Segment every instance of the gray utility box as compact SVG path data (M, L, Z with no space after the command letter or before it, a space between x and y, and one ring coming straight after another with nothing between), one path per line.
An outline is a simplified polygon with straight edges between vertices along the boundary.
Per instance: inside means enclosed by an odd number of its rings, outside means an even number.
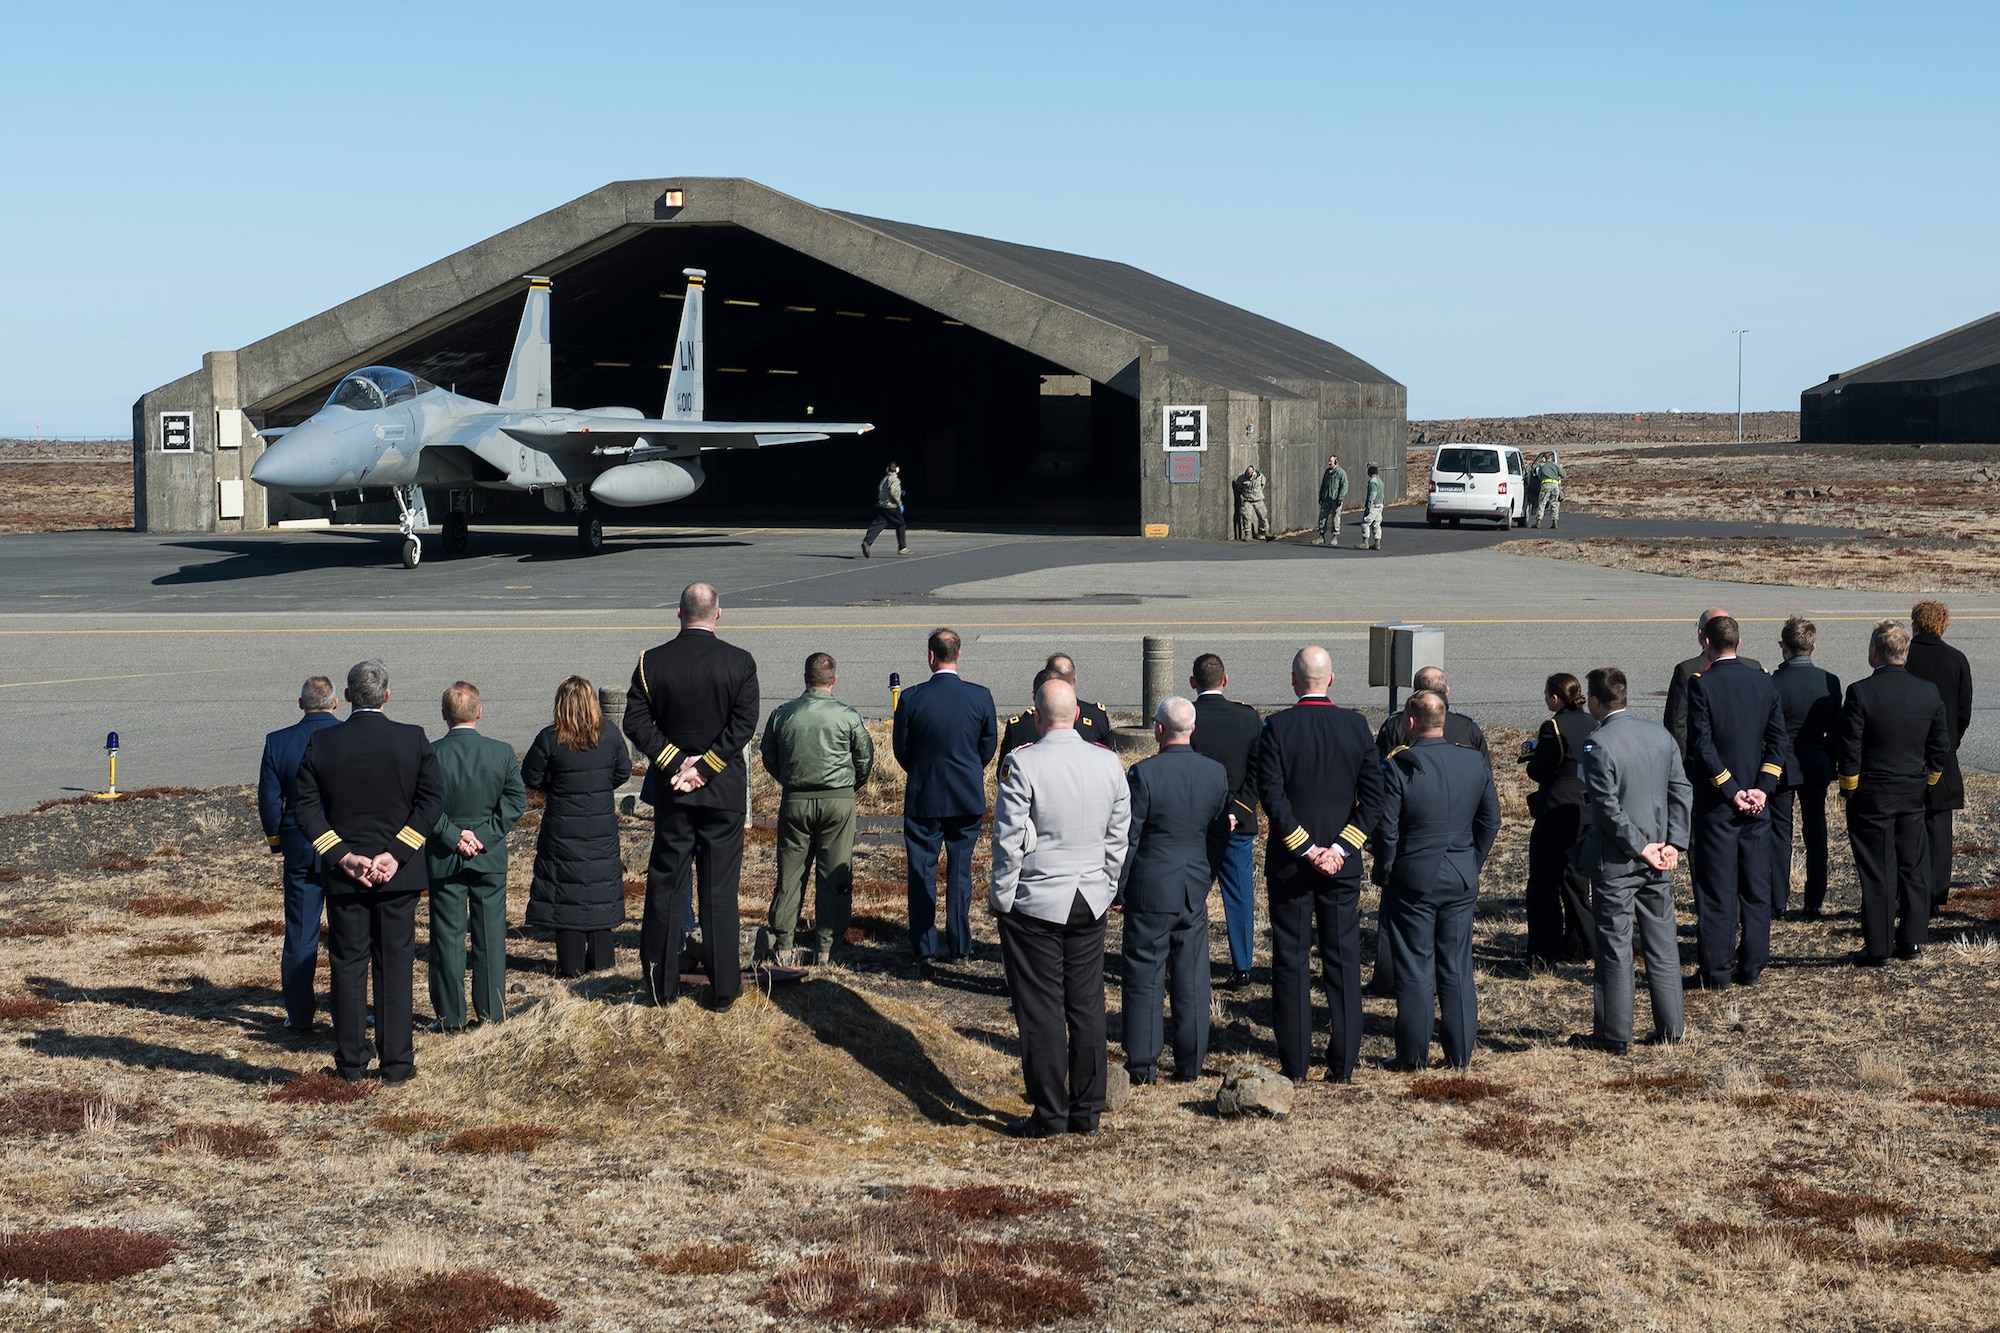
M1415 673L1429 667L1444 668L1443 629L1405 622L1391 621L1374 623L1369 629L1369 686L1411 689Z

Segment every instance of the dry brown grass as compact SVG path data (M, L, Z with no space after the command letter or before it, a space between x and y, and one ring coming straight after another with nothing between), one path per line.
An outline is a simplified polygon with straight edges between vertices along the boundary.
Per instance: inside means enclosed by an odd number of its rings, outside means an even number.
M243 936L260 937L282 937L285 933L285 923L280 919L255 922L239 927L236 933Z
M164 896L145 896L131 899L124 904L126 910L140 916L156 918L165 917L204 917L216 915L228 910L228 903L188 897Z
M15 920L0 927L0 939L59 939L69 935L73 928L70 922L44 917Z
M1073 1207L1078 1199L1074 1193L1042 1190L1024 1186L987 1184L940 1188L923 1185L911 1186L907 1196L912 1203L932 1208L961 1221L988 1221L1009 1219Z
M165 1265L178 1247L152 1233L112 1227L66 1227L52 1230L0 1233L0 1281L38 1283L103 1284Z
M392 1135L404 1136L422 1133L438 1133L451 1129L455 1122L452 1116L435 1112L418 1112L398 1111L377 1116L370 1122L374 1127Z
M30 997L0 997L0 1021L19 1022L35 1021L49 1017L61 1007L57 1001Z
M1392 1197L1401 1186L1400 1178L1390 1173L1372 1172L1356 1168L1329 1167L1316 1174L1312 1179L1319 1181L1345 1183L1366 1194L1378 1197Z
M1766 1174L1751 1183L1751 1188L1762 1198L1767 1214L1776 1220L1808 1219L1832 1226L1851 1228L1857 1218L1896 1218L1909 1215L1915 1209L1908 1203L1876 1195L1844 1195L1791 1184Z
M1285 1318L1310 1326L1328 1326L1340 1329L1352 1328L1372 1322L1383 1311L1381 1304L1343 1296L1305 1294L1288 1297L1280 1306Z
M669 1255L643 1251L638 1257L642 1265L654 1271L671 1276L709 1276L753 1270L757 1267L749 1246L741 1244L719 1245L704 1242L680 1248Z
M96 870L112 873L131 873L149 868L150 860L122 851L113 850L78 862L78 868L85 870Z
M558 1304L528 1289L476 1271L424 1272L409 1278L360 1278L330 1282L326 1299L296 1328L295 1333L340 1333L355 1330L380 1330L384 1333L477 1333L490 1328L551 1322L562 1314Z
M64 461L60 462L30 462L0 461L0 533L18 533L129 528L134 524L132 469L129 460L121 462Z
M197 936L189 934L174 934L136 946L127 956L141 959L190 957L202 953L206 947L203 940Z
M1646 1072L1623 1075L1604 1082L1600 1086L1608 1091L1635 1094L1654 1100L1697 1095L1705 1091L1708 1085L1701 1077L1685 1070Z
M1579 1136L1576 1128L1560 1122L1503 1111L1462 1133L1463 1140L1472 1146L1517 1157L1547 1157L1567 1148Z
M443 1151L472 1154L529 1153L561 1137L561 1131L546 1125L518 1123L465 1129L454 1134L442 1146Z
M320 1070L299 1075L266 1093L265 1100L278 1103L345 1104L361 1101L373 1096L379 1085L365 1081L353 1084L334 1074Z
M36 1136L83 1133L97 1124L112 1123L120 1119L141 1124L151 1119L158 1107L151 1098L123 1101L105 1093L69 1087L25 1087L0 1094L0 1135Z
M1948 1106L1957 1109L1983 1110L2000 1110L2000 1094L1970 1088L1958 1087L1949 1088L1919 1087L1908 1094L1912 1100Z
M1413 1098L1424 1101L1469 1104L1492 1098L1502 1098L1511 1095L1514 1090L1511 1086L1468 1075L1460 1074L1447 1076L1421 1075L1411 1080L1409 1094Z
M238 1159L275 1156L279 1151L279 1141L265 1129L240 1123L188 1124L179 1127L167 1141L169 1148L197 1149L225 1159Z

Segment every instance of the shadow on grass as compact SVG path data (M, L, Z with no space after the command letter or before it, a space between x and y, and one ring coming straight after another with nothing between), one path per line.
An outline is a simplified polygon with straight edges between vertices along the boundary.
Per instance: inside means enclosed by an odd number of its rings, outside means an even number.
M43 1030L25 1043L39 1055L110 1061L136 1068L205 1074L247 1085L281 1084L295 1076L297 1070L281 1066L265 1066L230 1057L194 1052L176 1047L111 1036L73 1036L62 1030Z
M137 985L78 986L54 977L28 977L27 984L40 997L61 1003L92 1002L153 1013L163 1016L233 1024L248 1039L281 1046L287 1038L279 1024L283 1016L283 997L279 988L257 985L219 986L196 974L181 978L175 990Z
M834 980L814 979L795 985L776 988L771 995L772 1003L808 1027L821 1042L841 1049L888 1086L904 1094L919 1113L936 1124L957 1126L995 1119L996 1111L958 1089L909 1029L885 1016L863 995Z

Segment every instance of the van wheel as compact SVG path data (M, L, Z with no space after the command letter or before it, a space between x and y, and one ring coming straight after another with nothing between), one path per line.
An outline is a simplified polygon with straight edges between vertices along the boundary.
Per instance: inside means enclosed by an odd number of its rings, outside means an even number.
M1441 523L1440 516L1434 513L1427 513L1426 521L1428 526L1434 529L1439 527Z
M1460 528L1460 517L1454 516L1448 519L1449 526L1454 529Z
M1527 514L1525 510L1513 517L1513 526L1517 528L1525 528L1527 524Z

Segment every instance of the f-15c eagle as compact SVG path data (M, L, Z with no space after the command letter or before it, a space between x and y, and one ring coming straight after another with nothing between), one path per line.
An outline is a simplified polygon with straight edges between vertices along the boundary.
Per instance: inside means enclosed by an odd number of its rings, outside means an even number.
M688 285L662 416L653 420L626 406L578 410L551 407L550 279L531 276L521 323L498 404L462 397L391 366L366 367L344 376L319 412L298 426L260 431L270 444L251 469L251 479L271 490L314 494L388 489L399 507L403 566L415 569L422 556L421 530L429 527L423 486L540 492L551 509L576 511L578 544L587 554L601 549L602 527L598 506L636 507L684 499L704 483L700 452L802 443L870 431L869 423L708 421L703 415L703 269L685 269ZM446 550L465 549L470 516L454 508L443 521Z

